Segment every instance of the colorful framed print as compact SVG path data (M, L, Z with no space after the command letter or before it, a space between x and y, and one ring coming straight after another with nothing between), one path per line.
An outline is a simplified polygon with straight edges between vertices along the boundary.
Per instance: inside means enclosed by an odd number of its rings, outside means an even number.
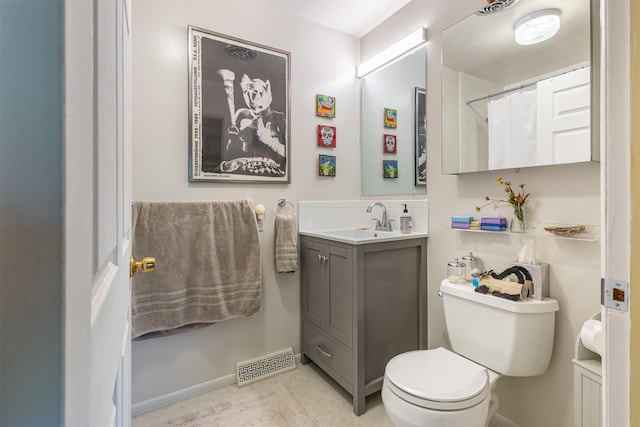
M321 154L319 157L319 176L336 176L336 156L326 155Z
M317 125L317 145L321 147L325 147L336 148L336 127L323 125Z
M256 183L290 183L290 123L289 119L290 53L195 27L188 26L189 79L189 181L194 182L205 182L218 181Z
M397 138L395 135L385 134L383 136L383 147L384 153L397 153Z
M384 108L384 127L387 128L393 128L393 129L397 128L397 110L395 109L388 108Z
M383 178L398 178L398 164L397 160L383 160Z
M427 160L427 154L426 145L427 141L426 136L426 92L424 88L415 87L415 117L414 119L415 123L414 136L415 140L414 147L414 156L415 170L414 174L415 178L415 186L426 186Z
M316 115L320 117L335 118L336 114L336 101L335 97L330 96L321 94L316 94Z

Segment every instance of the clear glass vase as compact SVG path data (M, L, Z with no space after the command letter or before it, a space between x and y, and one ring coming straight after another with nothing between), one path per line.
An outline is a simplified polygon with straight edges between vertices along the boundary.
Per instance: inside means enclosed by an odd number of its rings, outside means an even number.
M525 212L523 206L514 206L513 217L510 224L510 231L514 233L526 233L527 229L526 224L526 219Z

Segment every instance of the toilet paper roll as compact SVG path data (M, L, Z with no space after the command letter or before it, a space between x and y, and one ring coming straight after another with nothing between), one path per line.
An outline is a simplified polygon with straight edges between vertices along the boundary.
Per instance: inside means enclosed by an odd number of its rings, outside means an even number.
M601 321L597 320L587 320L583 325L580 334L580 338L584 346L591 351L601 355L602 343L602 328Z

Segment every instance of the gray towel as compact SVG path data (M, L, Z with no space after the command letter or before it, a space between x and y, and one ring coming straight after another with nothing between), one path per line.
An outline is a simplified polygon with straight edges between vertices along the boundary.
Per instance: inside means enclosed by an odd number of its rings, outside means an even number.
M156 272L136 274L132 282L132 339L151 332L168 331L188 325L203 323L213 323L236 317L249 315L259 311L261 299L261 254L256 219L251 202L242 201L188 202L137 202L133 204L132 221L132 255L137 259L147 256L156 256Z
M276 214L275 221L275 259L276 271L281 273L297 271L298 266L298 251L297 244L298 234L297 223L295 214L287 215Z

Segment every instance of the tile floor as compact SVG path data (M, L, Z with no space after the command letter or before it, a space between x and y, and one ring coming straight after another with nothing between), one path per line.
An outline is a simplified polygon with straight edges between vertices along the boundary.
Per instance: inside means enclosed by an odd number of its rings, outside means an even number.
M379 392L368 396L366 400L366 412L358 418L353 412L351 396L313 363L305 365L298 364L296 369L246 386L244 387L268 387L280 383L285 384L304 409L310 419L319 427L348 427L352 426L381 427L394 427L384 410ZM232 385L208 393L204 395L141 415L132 420L132 427L146 427L156 425L164 425L163 420L170 419L189 411L189 402L204 398L212 399L230 392L231 387L235 393L238 386Z

